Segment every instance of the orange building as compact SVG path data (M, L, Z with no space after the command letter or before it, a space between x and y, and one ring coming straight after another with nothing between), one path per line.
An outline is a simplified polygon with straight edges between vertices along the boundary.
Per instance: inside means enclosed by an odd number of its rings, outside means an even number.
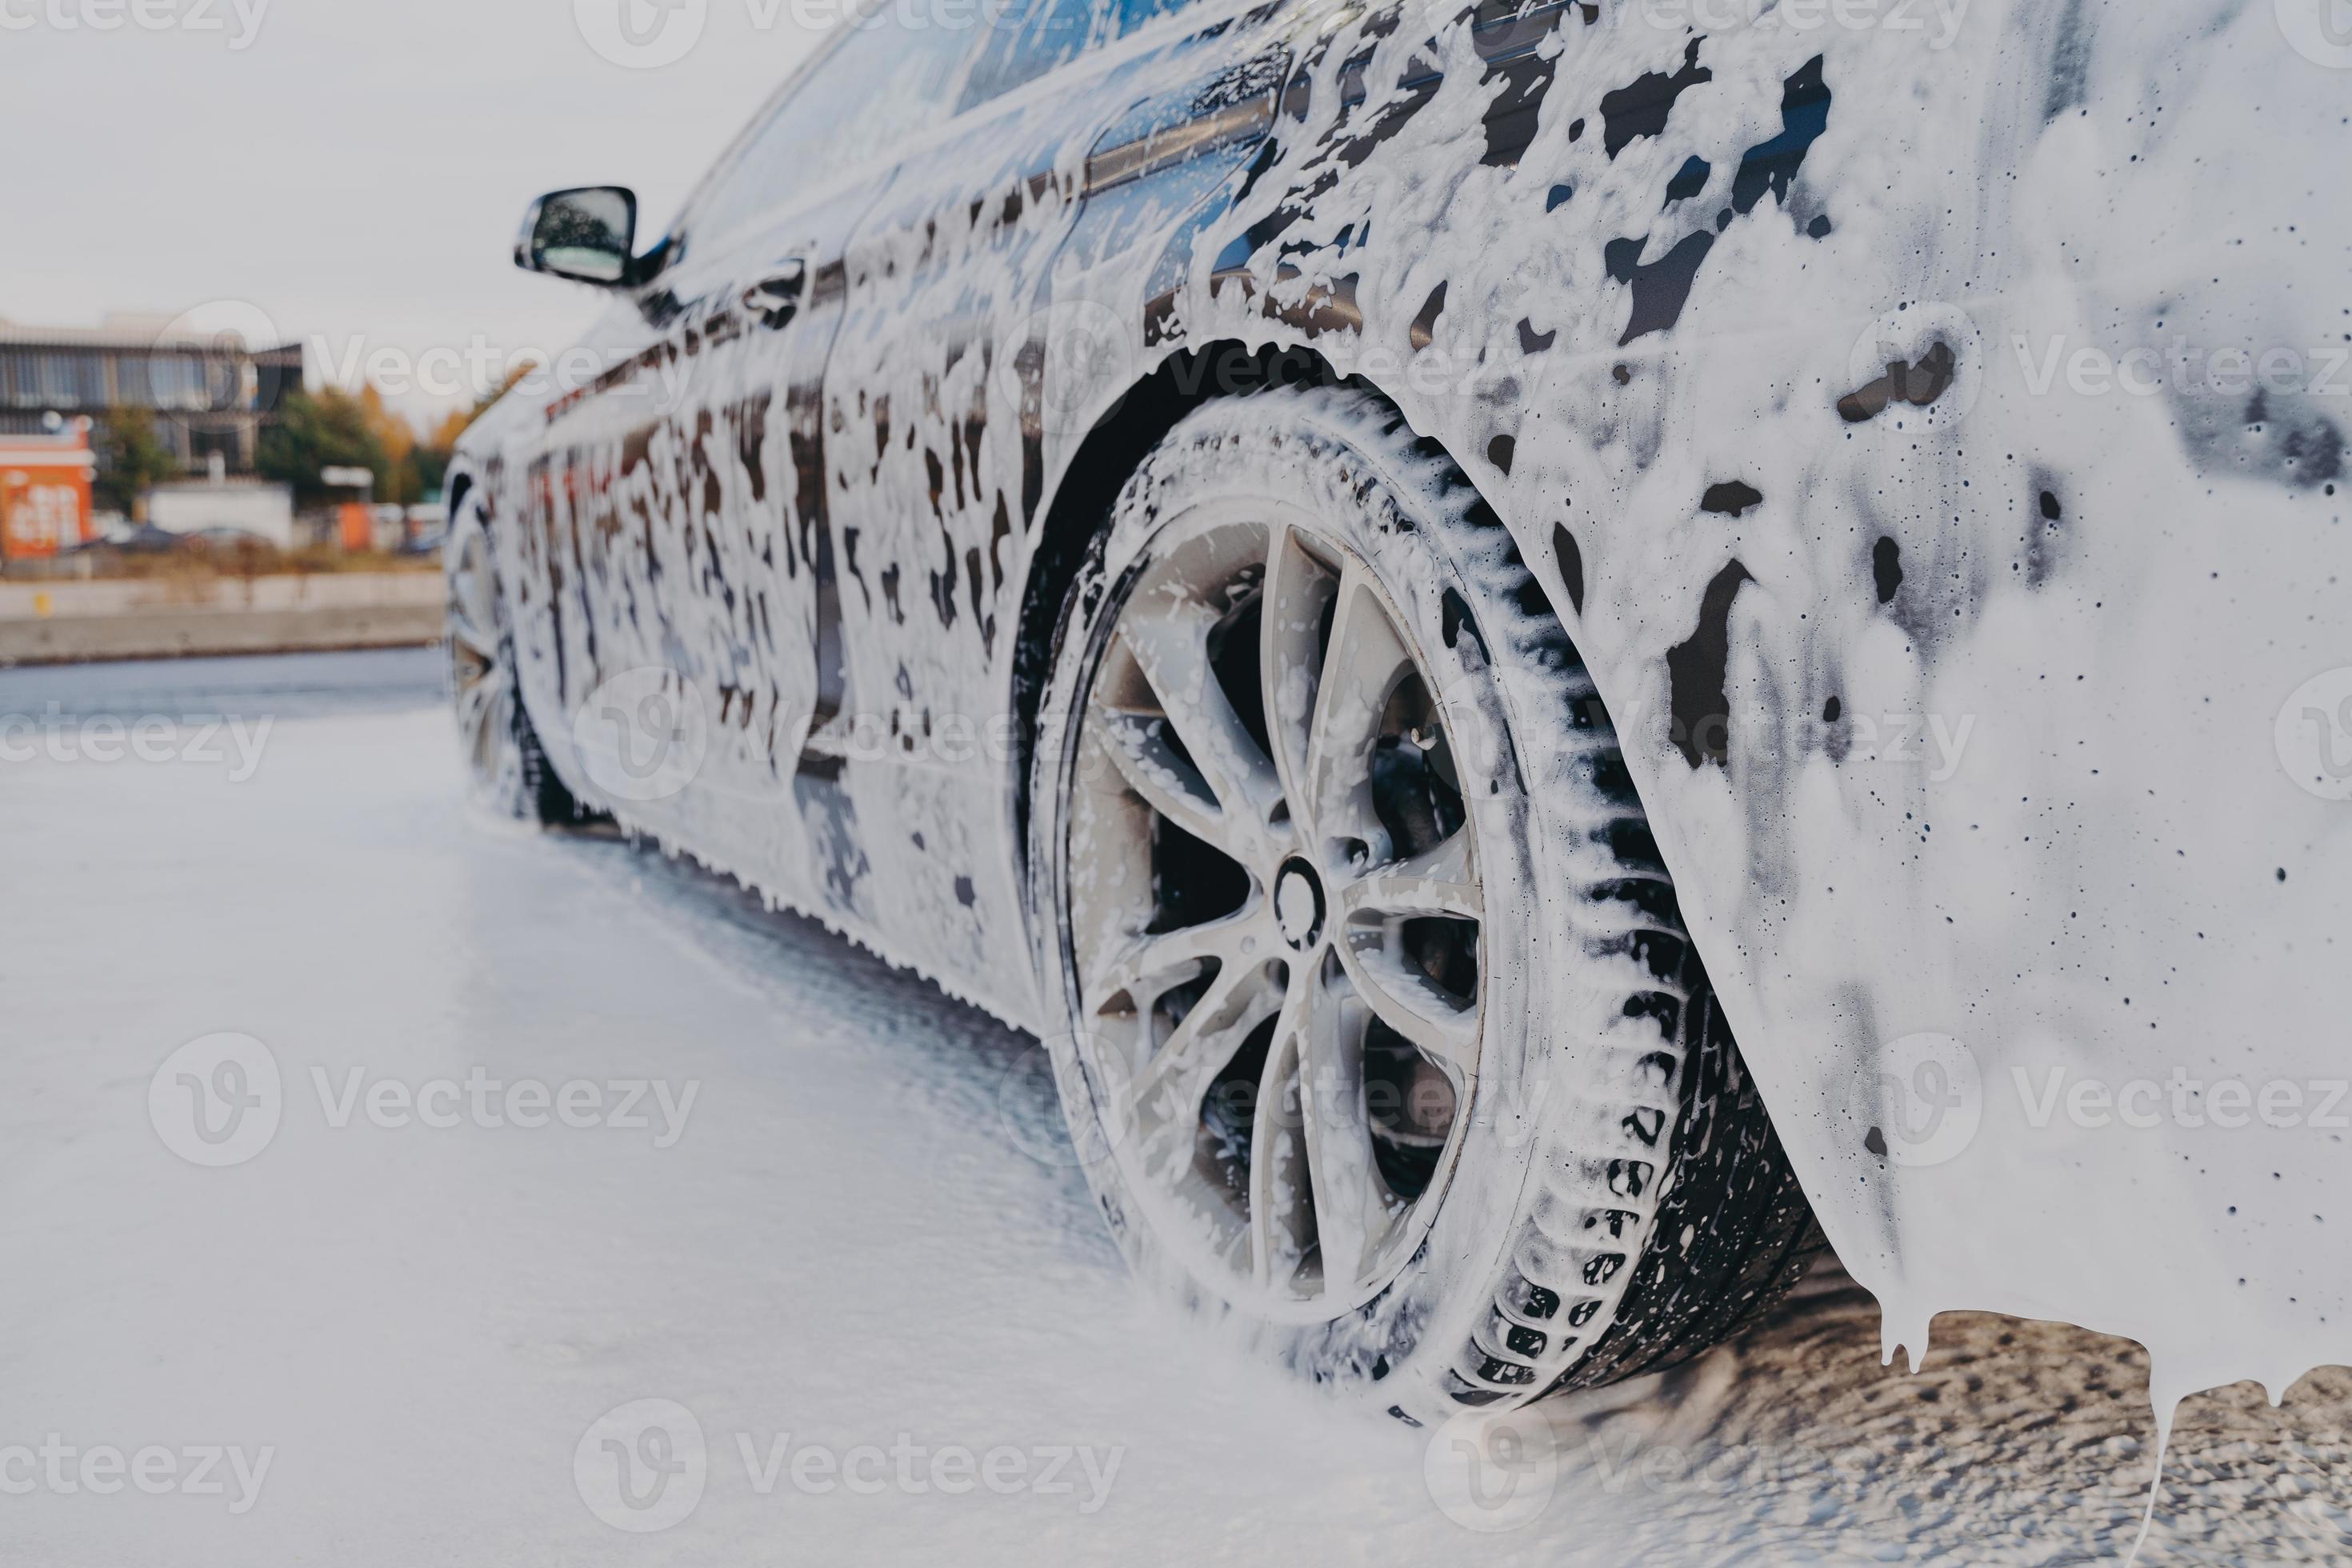
M10 561L50 557L91 537L93 455L79 421L56 436L0 435L0 559Z

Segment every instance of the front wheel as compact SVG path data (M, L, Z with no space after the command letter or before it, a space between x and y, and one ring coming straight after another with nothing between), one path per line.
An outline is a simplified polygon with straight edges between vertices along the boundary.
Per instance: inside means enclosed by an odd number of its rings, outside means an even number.
M1033 869L1058 1083L1098 1201L1138 1273L1302 1373L1417 1422L1658 1368L1720 1340L1793 1282L1811 1247L1811 1216L1714 1005L1593 686L1510 536L1452 463L1370 395L1322 388L1216 402L1184 420L1128 484L1064 609L1032 780Z

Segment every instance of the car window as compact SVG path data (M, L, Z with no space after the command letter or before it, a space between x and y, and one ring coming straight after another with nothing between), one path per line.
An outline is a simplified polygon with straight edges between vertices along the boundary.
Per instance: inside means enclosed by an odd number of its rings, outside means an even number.
M1010 0L992 26L956 108L960 113L1032 80L1090 50L1133 32L1150 22L1185 7L1192 0Z
M825 51L718 177L685 223L688 241L703 253L745 233L762 216L788 206L793 197L887 153L892 146L943 120L958 67L983 31L948 7L886 4L840 26L846 35L822 45Z

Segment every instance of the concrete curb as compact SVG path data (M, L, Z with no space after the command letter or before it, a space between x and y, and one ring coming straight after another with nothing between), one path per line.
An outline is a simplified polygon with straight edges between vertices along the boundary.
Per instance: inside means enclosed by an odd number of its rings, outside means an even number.
M341 650L431 644L442 637L445 611L437 601L432 606L382 606L300 611L163 611L120 616L79 616L0 622L0 666L106 661L163 658Z
M407 573L0 584L0 666L220 655L317 651L422 645L438 641L444 628L446 587L438 572Z

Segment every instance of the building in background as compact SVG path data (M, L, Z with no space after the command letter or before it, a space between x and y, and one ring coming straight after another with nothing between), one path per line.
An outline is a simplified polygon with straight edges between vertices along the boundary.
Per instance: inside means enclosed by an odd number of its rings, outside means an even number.
M235 336L207 337L174 331L170 319L116 314L96 329L18 326L0 320L0 439L44 434L59 416L66 421L121 412L143 413L185 471L203 472L215 461L231 477L253 473L261 431L274 422L283 397L303 386L303 353L299 344L247 344Z
M83 422L74 420L58 433L0 434L0 563L48 559L91 538L93 459Z

